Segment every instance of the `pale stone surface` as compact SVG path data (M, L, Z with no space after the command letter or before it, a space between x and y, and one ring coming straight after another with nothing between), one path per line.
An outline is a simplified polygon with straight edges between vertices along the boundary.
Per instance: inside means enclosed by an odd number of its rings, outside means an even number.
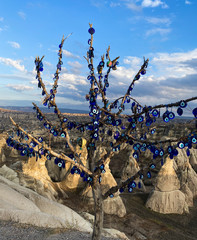
M146 237L142 234L138 232L136 232L132 235L131 240L147 240L147 237Z
M60 184L61 188L62 188L66 189L70 191L75 191L79 188L84 188L86 184L80 176L79 174L71 174L69 170L69 172L69 173L63 181L62 180ZM80 148L77 144L76 149L76 151L78 155L80 155L81 162L82 162L85 167L89 168L87 160L87 148L85 147ZM66 164L68 168L69 169L72 167L70 162ZM84 138L83 140L85 140Z
M191 150L190 148L190 154L191 152L190 156L190 160L189 160L192 167L196 170L197 170L197 149L192 148Z
M35 157L29 158L27 163L23 163L23 173L20 177L20 183L26 187L29 187L28 181L26 181L26 177L23 175L25 175L29 176L33 178L35 182L36 183L30 186L34 189L34 190L40 194L45 196L50 199L54 200L59 197L58 196L58 192L60 192L61 196L61 198L67 198L67 195L62 188L59 183L52 182L52 181L48 174L48 171L45 165L46 159L43 155L42 158L37 161Z
M15 157L15 158L19 156L19 153L16 149L12 148L11 149L9 156L10 157Z
M104 212L107 214L111 214L118 215L120 217L124 217L126 214L126 209L123 203L121 198L119 197L121 196L117 196L113 198L109 198L109 196L105 201L104 199L104 204L103 209L104 207Z
M139 165L136 160L133 156L134 151L133 149L129 151L128 156L128 160L125 165L121 178L121 181L125 181L130 177L135 175L140 169ZM140 178L138 178L134 181L138 184L139 180L141 182L142 190L145 191L146 191L146 188L143 182L138 179ZM146 152L148 153L151 151Z
M93 224L94 222L94 215L91 214L86 212L83 212L79 214L81 215L81 216L88 221Z
M115 238L128 240L127 236L122 232L119 231L115 229L111 229L103 228L103 232L102 235L106 237L111 237L113 236ZM93 224L94 222L94 215L90 214L86 212L82 212L81 214L80 212L80 215L91 223Z
M164 192L168 192L181 189L180 188L180 182L173 167L173 160L169 158L167 158L165 163L160 170L156 179L155 191L156 190Z
M176 213L181 214L184 212L188 212L188 205L189 207L193 206L193 197L197 195L197 174L193 169L189 162L189 158L186 153L186 149L181 149L177 148L178 152L179 152L178 156L174 158L174 160L167 158L165 163L161 169L156 179L155 190L150 196L146 204L146 206L152 209L152 210L164 213ZM180 193L184 193L184 197ZM170 205L169 201L173 201ZM176 173L176 172L178 172L178 177ZM163 201L166 200L166 203ZM176 207L179 206L179 209Z
M82 218L82 217L72 210L65 206L43 197L36 193L31 190L14 183L5 178L0 176L0 196L1 194L0 203L0 219L5 220L10 220L15 221L20 223L24 223L31 224L36 226L56 228L57 227L64 228L75 229L86 232L92 232L92 227L90 223Z
M10 180L11 181L12 181L19 184L19 179L16 172L13 170L9 168L4 164L0 169L0 175Z
M146 206L154 211L165 214L175 213L178 214L182 214L185 212L189 213L188 206L185 200L185 196L181 191L177 190L176 190L169 192L162 192L154 190L148 199L146 203Z
M190 189L187 184L185 184L181 186L181 190L185 195L185 200L188 206L191 207L193 206L193 194L191 190Z
M6 135L4 134L0 134L0 155L4 152L3 149L7 144L6 143Z
M17 184L1 176L0 177L0 220L13 221L15 222L33 225L38 227L57 228L63 228L76 230L84 232L92 233L92 223L94 216L88 213L84 213L88 219L88 222L82 217L78 214L69 208L63 205L48 199L31 190ZM107 237L129 240L128 239L125 234L115 229L105 229L104 227L103 231L102 236Z
M122 200L120 197L118 191L114 196L113 198L108 197L104 202L103 209L104 213L117 215L120 217L121 217L125 216L126 212L126 209ZM101 183L101 187L102 193L103 194L112 187L117 185L117 184L112 174L108 164L106 164L105 168L106 172L103 174L101 174L102 179ZM90 186L87 186L82 193L83 196L87 197L89 202L93 204L93 200L92 189Z
M134 175L140 170L139 166L137 162L133 156L134 149L133 151L132 149L128 155L128 160L126 164L125 163L125 168L124 168L121 180L124 181L128 179L128 177L130 177Z
M103 233L102 235L106 237L111 237L119 239L129 240L129 238L125 235L126 234L115 229L111 229L103 228Z
M192 167L189 161L190 161L190 157L188 157L186 153L186 149L178 149L177 147L177 149L179 153L177 157L175 158L178 168L181 170L179 174L180 175L179 177L181 185L181 186L186 184L191 191L193 195L193 197L197 196L197 174ZM196 149L190 149L191 150L189 151L194 153L194 157L196 153Z

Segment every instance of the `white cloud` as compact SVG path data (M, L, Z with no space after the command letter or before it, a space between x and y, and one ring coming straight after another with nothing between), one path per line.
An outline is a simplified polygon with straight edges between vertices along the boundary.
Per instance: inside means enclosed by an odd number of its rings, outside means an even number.
M126 8L128 8L134 11L140 11L142 9L141 6L137 5L134 1L130 1L124 4L128 7Z
M192 3L190 1L186 0L185 0L185 4L190 5Z
M3 17L0 17L0 22L1 22L5 19Z
M160 64L165 64L169 65L173 63L179 63L191 60L192 59L197 59L197 47L196 49L183 53L185 52L175 53L157 53L155 57L153 58L152 62Z
M11 47L18 49L20 48L20 44L16 42L10 41L7 42L11 45Z
M26 14L24 12L20 11L19 10L18 14L21 18L25 20L26 18Z
M110 2L110 7L117 7L121 5L122 4L118 3Z
M163 8L168 8L167 4L166 3L161 1L162 0L143 0L141 6L144 7L156 7L161 6Z
M43 65L46 65L50 67L53 66L50 62L46 61L42 62L45 64Z
M158 53L153 55L155 55L151 62L152 64L156 65L159 70L166 76L174 77L175 78L184 77L188 75L195 74L197 74L196 66L197 64L197 49L194 49L194 50L183 53L170 53L172 54L166 53Z
M19 70L19 71L26 72L25 67L25 66L20 64L21 60L12 60L14 59L0 57L0 62L5 64L9 66L11 66Z
M15 85L11 84L8 84L5 86L13 90L20 92L25 91L29 91L35 89L33 87L29 86L20 85L20 84Z
M67 57L76 59L80 59L80 56L74 54L66 50L63 50L63 55L65 55Z
M171 24L171 20L168 18L162 18L152 17L148 17L144 19L149 23L156 24L166 24L164 25L169 26Z
M70 73L64 73L60 75L60 80L63 85L66 84L81 85L87 85L88 83L88 81L85 76L82 76Z
M71 67L70 71L72 72L70 73L77 74L79 75L81 72L82 65L77 61L71 62L72 61L68 61L67 64Z
M2 27L1 29L0 27L0 32L3 31Z
M68 61L67 64L72 67L75 68L82 68L82 66L78 61L72 62Z
M99 8L103 7L106 2L104 1L90 0L91 5L93 5L95 7Z
M129 56L127 58L126 56L123 60L124 63L127 64L134 66L139 65L142 61L143 60L137 57Z
M146 37L157 34L158 33L162 36L166 35L171 32L171 29L169 28L155 28L153 29L147 30L146 33Z

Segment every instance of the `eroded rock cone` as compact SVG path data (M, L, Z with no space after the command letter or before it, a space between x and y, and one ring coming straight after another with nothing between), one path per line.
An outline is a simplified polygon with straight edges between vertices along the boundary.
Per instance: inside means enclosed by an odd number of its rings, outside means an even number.
M55 183L53 182L48 174L47 167L46 169L45 162L47 161L45 157L43 155L42 158L41 158L36 161L36 157L29 158L27 163L23 163L23 171L24 172L19 175L21 185L28 187L34 190L40 194L47 197L48 198L54 200L60 198L67 198L67 194L64 191L60 186L59 183Z
M155 189L152 191L146 203L146 206L154 211L166 214L172 213L181 214L185 212L189 212L188 205L186 201L185 195L180 191L180 182L174 169L173 165L173 161L169 158L167 158L165 163L162 167L156 179Z
M66 190L72 191L76 191L76 190L84 188L86 185L86 184L80 176L79 174L71 174L71 172L70 171L73 165L70 163L66 163L67 167L68 174L67 172L66 176L60 184L61 188L63 188ZM80 147L78 144L76 147L76 152L79 156L80 154L80 159L84 166L88 168L89 168L87 160L87 156L88 152L87 153L87 148L83 146L84 147ZM83 140L85 140L84 138Z
M134 150L130 151L129 150L128 159L128 160L125 165L122 173L121 180L123 182L125 181L132 176L134 176L140 169L139 165L135 158L133 156ZM140 181L142 188L143 191L146 191L146 188L143 182L138 178L134 181L137 183Z
M118 191L114 196L113 198L108 197L104 202L103 209L106 214L112 214L117 215L120 217L121 217L125 216L126 212L126 209L122 200L120 197ZM101 183L101 187L102 193L103 194L112 187L117 185L117 183L114 178L112 174L111 175L111 171L109 168L109 164L105 165L105 171L107 171L103 174L101 174L102 179ZM83 190L82 195L83 196L87 198L89 202L93 204L93 199L92 188L89 186L88 186Z

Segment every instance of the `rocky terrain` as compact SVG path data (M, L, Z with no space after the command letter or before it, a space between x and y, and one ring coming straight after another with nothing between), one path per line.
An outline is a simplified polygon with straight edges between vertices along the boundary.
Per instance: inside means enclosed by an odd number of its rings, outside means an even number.
M145 180L142 186L142 192L137 190L132 193L125 192L121 194L117 194L113 199L107 199L104 205L105 218L104 225L106 229L114 228L122 232L117 238L130 239L173 239L196 239L197 231L197 177L196 173L197 167L197 150L192 148L190 157L187 157L185 150L180 150L178 155L174 161L168 159L160 171L156 168L152 180ZM6 146L5 140L8 134L12 134L12 127L8 117L10 116L25 129L33 132L34 135L46 137L49 143L48 133L43 129L43 125L37 120L35 113L13 113L1 112L0 115L1 122L0 147L0 183L6 185L0 190L6 189L12 191L23 192L21 198L30 199L26 196L33 196L37 193L40 198L44 197L45 201L52 201L58 204L64 205L77 212L86 224L90 224L93 217L93 206L91 203L91 190L87 188L79 176L68 174L69 164L63 171L51 161L46 161L45 157L37 161L33 158L29 159L20 156L17 151ZM138 164L132 156L132 149L125 148L119 154L114 156L106 172L103 176L103 192L107 185L112 186L118 182L125 179L135 173L139 167ZM156 125L156 132L153 136L153 139L164 139L176 137L187 134L196 128L196 122L177 120L169 124L160 123ZM57 151L61 151L65 150L65 145L61 139L51 137L50 143ZM77 122L89 120L88 115L68 115L68 118ZM49 214L48 210L41 208L37 201L33 200L32 206L44 214ZM8 205L6 214L1 212L0 216L7 216L3 220L11 220L10 205ZM146 151L142 156L142 161L150 161L151 155ZM86 149L79 149L86 165ZM32 190L36 193L26 194L19 186ZM61 223L63 216L60 220L56 220L55 228L59 228ZM49 114L48 118L55 121L54 116ZM16 206L12 203L14 209L21 209L21 206ZM74 132L73 142L76 138L78 133ZM24 218L23 223L28 223L27 218ZM114 232L110 234L104 236L115 236ZM14 188L12 184L18 184ZM11 196L8 191L7 197ZM81 225L78 229L82 231ZM15 219L20 218L15 215ZM47 228L48 225L41 226Z

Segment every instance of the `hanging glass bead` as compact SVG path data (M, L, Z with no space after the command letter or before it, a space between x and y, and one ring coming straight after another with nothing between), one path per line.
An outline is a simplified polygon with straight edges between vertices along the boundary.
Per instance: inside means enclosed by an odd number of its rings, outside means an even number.
M133 156L135 159L138 159L139 155L136 151L135 153L134 151Z
M165 155L164 154L164 150L162 149L160 149L159 154L161 156Z
M131 184L132 188L136 188L137 185L135 181L134 182L133 180Z
M49 124L45 122L44 125L44 126L46 129L50 129L51 128L50 124Z
M175 114L173 112L169 112L168 115L169 119L174 119L175 118Z
M191 140L192 143L195 144L197 143L197 137L192 137Z
M156 117L159 115L159 111L155 109L151 111L153 112L151 114Z
M147 173L147 176L150 180L151 176L151 172L149 170Z
M65 132L61 132L60 136L63 138L67 137L66 136L66 133Z
M140 116L138 119L139 122L143 122L144 118L143 116Z
M89 45L91 45L91 39L89 39L88 42Z
M27 150L25 149L24 148L21 152L21 156L25 156L27 154Z
M116 126L118 126L122 123L121 119L117 119L119 120L116 120Z
M136 75L134 79L135 80L139 80L140 78L140 74L138 75Z
M190 156L190 152L189 147L186 151L188 158Z
M25 141L29 140L29 137L26 135L25 134L24 139Z
M61 71L61 64L57 64L57 69Z
M133 190L133 188L132 187L128 187L128 192L130 192L130 194Z
M180 101L179 105L181 108L185 108L187 106L187 102L183 100L181 101Z
M146 74L146 70L144 68L141 72L142 75L145 75Z
M117 139L119 138L120 134L117 130L114 135L114 139L118 140Z
M30 146L34 147L38 144L36 142L32 141L30 142Z
M151 169L155 169L156 165L155 167L155 164L151 164L150 167Z
M38 140L41 144L43 142L43 138L41 137L39 137Z
M163 121L167 123L170 121L169 116L169 111L166 111L163 115Z
M99 170L102 170L104 169L104 164L103 164L102 165L101 164L99 168L101 169Z
M112 65L112 61L108 61L107 63L107 67L111 67Z
M95 32L95 29L93 28L89 28L88 31L92 36Z
M173 155L176 156L178 155L178 150L177 149L173 149Z
M85 172L83 171L81 171L80 176L81 177L83 178L85 176Z
M124 188L122 186L119 190L120 193L124 192Z
M91 64L89 64L88 67L91 71L93 69L93 65ZM89 79L88 78L88 80L89 80Z
M181 149L183 149L185 146L184 142L178 142L177 146Z
M153 129L151 129L151 134L154 134L156 130L155 128Z
M180 116L182 116L183 112L182 108L179 107L177 110L177 114Z
M173 149L172 146L168 146L168 152L171 153L172 153Z
M51 160L51 155L48 155L46 156L47 160Z
M197 118L197 108L194 108L192 112L195 118Z

